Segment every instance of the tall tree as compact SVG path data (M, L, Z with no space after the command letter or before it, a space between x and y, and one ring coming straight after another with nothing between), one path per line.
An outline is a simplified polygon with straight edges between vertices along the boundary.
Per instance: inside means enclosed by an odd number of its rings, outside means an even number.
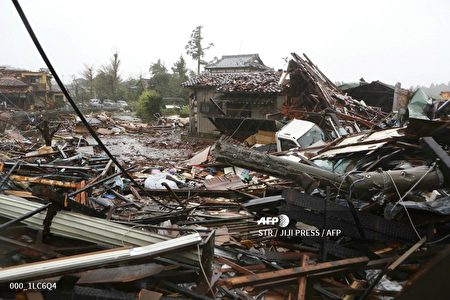
M118 55L118 51L114 52L110 60L109 64L105 65L104 65L100 68L99 73L98 75L102 75L103 79L107 81L110 87L110 92L107 94L109 94L111 98L117 98L118 96L118 88L121 81L119 70L121 62Z
M183 57L183 56L180 55L180 57L178 61L174 63L174 65L172 68L172 72L177 75L178 75L180 81L184 82L185 81L188 79L188 74L187 76L188 70L186 66L186 62Z
M81 84L80 80L75 77L75 75L72 75L71 92L72 95L70 95L78 101L82 100L81 99Z
M206 64L206 62L202 59L205 55L205 50L207 50L211 48L211 47L215 45L213 43L209 43L208 47L203 47L202 44L203 37L202 36L202 30L203 26L199 25L193 30L191 34L190 39L185 47L186 51L187 54L197 61L197 74L200 74L200 67L202 64Z
M84 69L81 74L83 79L85 80L87 86L88 94L90 98L94 98L94 89L95 87L94 83L95 75L94 67L95 66L91 65L84 64Z
M162 61L158 58L157 62L151 64L149 70L151 77L149 81L149 85L151 89L155 90L159 95L163 96L170 96L171 91L170 90L170 86L171 74L168 73L167 69Z
M151 64L149 70L150 74L153 76L162 74L166 74L167 72L167 68L166 68L164 63L160 60L162 59L158 59L157 62Z

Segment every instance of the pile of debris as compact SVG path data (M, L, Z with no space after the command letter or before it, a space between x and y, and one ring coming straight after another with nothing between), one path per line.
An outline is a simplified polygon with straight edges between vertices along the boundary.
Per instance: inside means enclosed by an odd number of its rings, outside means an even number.
M282 108L282 113L290 119L294 118L312 121L322 128L331 131L336 131L336 137L341 135L342 131L352 133L359 132L364 129L381 128L386 126L387 114L381 111L368 106L362 101L356 100L347 95L343 94L335 84L329 80L313 62L304 54L304 59L295 53L292 53L293 59L290 60L286 71L282 76L280 80L280 84L286 91L287 99Z
M39 129L6 129L1 147L0 242L0 289L7 291L6 299L22 296L32 299L38 289L43 299L60 299L68 296L80 299L310 299L318 297L336 299L396 298L405 299L442 298L448 288L443 281L449 266L450 250L449 242L450 192L449 121L410 117L405 126L398 127L383 113L341 93L311 62L295 55L281 81L291 92L288 98L292 105L285 113L317 123L303 122L302 139L295 149L282 150L279 133L260 131L242 143L228 137L206 147L202 143L192 146L181 141L181 132L186 129L184 120L161 119L150 125L128 116L117 116L100 113L86 118L105 142L116 136L127 141L158 136L171 141L166 144L159 141L145 143L147 152L152 146L159 157L168 149L178 149L170 163L155 159L137 160L136 148L122 155L122 170L89 137L73 116L67 116L61 124L39 122ZM13 282L25 282L31 286L9 286Z

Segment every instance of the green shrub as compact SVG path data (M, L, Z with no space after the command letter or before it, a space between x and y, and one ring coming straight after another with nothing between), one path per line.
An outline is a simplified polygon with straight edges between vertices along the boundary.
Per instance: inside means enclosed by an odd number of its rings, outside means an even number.
M188 116L189 116L190 111L189 110L189 106L187 105L185 105L180 108L181 109L171 108L165 108L161 109L161 114L164 115L179 115L183 117Z
M161 107L160 109L162 98L156 91L152 90L144 90L139 97L136 106L136 115L144 120L149 120L153 118L155 113L160 113Z

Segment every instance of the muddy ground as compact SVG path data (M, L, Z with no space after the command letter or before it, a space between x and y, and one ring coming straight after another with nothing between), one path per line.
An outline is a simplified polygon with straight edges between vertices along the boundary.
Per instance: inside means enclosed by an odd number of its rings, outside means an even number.
M100 137L111 152L115 156L125 163L137 162L142 165L152 165L173 166L182 161L189 159L193 154L214 142L213 140L193 138L189 136L187 128L175 127L171 128L156 129L151 133L123 133L112 135L101 135ZM96 145L95 140L90 136L85 136L90 145ZM119 118L122 119L128 117L121 114ZM112 117L117 119L117 116Z

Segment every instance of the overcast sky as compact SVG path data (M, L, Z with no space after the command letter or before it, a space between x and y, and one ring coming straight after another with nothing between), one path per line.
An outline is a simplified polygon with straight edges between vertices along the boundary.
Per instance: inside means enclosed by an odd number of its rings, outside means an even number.
M182 55L187 59L189 68L196 70L195 63L186 56L184 47L189 39L191 31L198 25L202 25L205 45L211 41L216 45L207 52L206 60L231 54L258 53L265 64L276 69L285 68L283 57L290 56L290 52L306 53L332 81L355 81L362 77L367 81L378 80L393 84L399 80L405 88L411 85L449 82L450 78L450 0L370 1L299 1L254 1L248 0L206 1L192 0L188 1L108 0L20 0L21 4L36 33L54 66L66 82L81 72L85 63L99 66L106 63L114 50L118 50L122 63L122 77L135 76L142 73L147 77L149 65L160 57L168 68ZM0 65L8 65L30 69L37 69L45 66L9 0L0 0Z

